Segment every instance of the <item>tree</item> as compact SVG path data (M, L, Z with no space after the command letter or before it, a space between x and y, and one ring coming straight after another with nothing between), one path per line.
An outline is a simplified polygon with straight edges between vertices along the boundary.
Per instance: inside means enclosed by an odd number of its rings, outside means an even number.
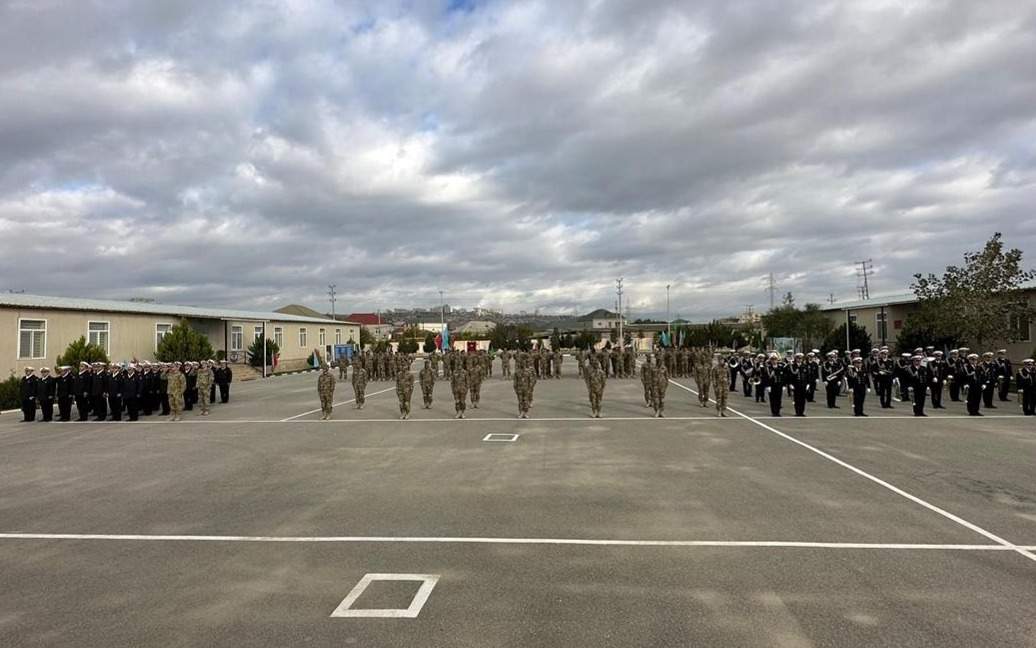
M561 348L561 339L559 330L556 326L552 332L550 340L552 349L556 349Z
M156 354L157 359L164 362L185 361L198 361L212 359L214 355L213 349L207 337L191 328L186 320L182 320L167 333L163 337L158 346Z
M490 344L490 348L496 350L514 350L519 349L528 351L531 347L532 329L525 325L501 324L496 326L489 334Z
M1036 272L1022 269L1022 253L1019 249L1004 250L1001 233L997 232L985 245L981 251L964 253L964 266L948 266L943 276L915 274L911 288L919 299L918 324L929 329L935 337L951 339L980 348L995 340L1017 341L1020 331L1013 323L1026 322L1036 317L1036 310L1030 306L1021 293L1022 285L1036 278Z
M81 337L70 343L64 352L57 357L57 366L65 366L78 367L80 362L103 362L107 363L109 359L105 351L98 346L87 342L85 336Z
M762 322L768 337L783 337L799 339L803 341L803 346L813 346L826 338L833 328L833 324L828 316L823 312L818 304L807 304L802 311L791 303L787 303L774 309L762 316Z
M248 361L250 366L260 368L263 366L264 357L263 352L263 344L261 338L255 338L247 351ZM267 338L265 341L266 352L265 357L267 364L272 364L275 355L279 353L279 346L271 339Z
M431 332L428 332L425 337L423 347L423 351L426 353L431 353L435 352L437 348L435 340L435 334Z
M417 340L413 338L407 338L399 342L397 348L397 352L411 354L416 353L419 347Z
M579 349L586 350L594 347L600 338L589 331L581 331L575 338L573 342L574 346Z
M872 347L871 338L864 328L854 323L850 323L849 338L849 350L856 349L860 349L864 354L869 353ZM845 350L846 338L846 324L842 325L830 332L821 346L821 352L826 354L829 350Z
M0 410L16 409L20 407L21 403L20 390L20 382L19 378L12 374L5 380L0 383Z
M361 350L373 345L375 341L373 336L370 332L366 327L361 327L360 332L360 340L359 342Z

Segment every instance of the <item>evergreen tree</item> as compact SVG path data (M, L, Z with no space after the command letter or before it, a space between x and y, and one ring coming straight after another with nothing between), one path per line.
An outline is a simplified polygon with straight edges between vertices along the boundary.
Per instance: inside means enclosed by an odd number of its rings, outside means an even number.
M211 344L206 336L192 329L185 319L175 326L164 336L159 344L156 354L157 359L164 362L185 361L198 361L212 359L214 354Z

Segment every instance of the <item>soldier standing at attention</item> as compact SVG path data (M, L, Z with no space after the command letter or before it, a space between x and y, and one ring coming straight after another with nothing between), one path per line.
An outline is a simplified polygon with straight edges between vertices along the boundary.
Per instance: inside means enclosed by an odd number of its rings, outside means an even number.
M659 358L656 362L655 369L653 375L653 396L655 417L660 418L664 418L664 400L669 380L669 373L664 363Z
M326 362L321 364L321 370L318 379L317 388L321 406L322 415L321 420L330 420L333 409L333 398L336 384L334 375L330 373L329 366Z
M726 416L725 412L728 394L731 390L727 388L726 379L732 368L729 362L724 362L721 353L714 353L710 368L710 382L712 382L714 398L718 415L722 417ZM737 365L733 367L734 375L740 372L740 362L734 353L730 357Z
M108 399L108 406L110 413L111 421L122 421L123 397L124 375L120 366L112 363L107 387Z
M502 379L508 379L511 375L510 363L511 355L510 351L506 349L502 349L498 354L501 362L501 375Z
M71 366L59 366L60 374L56 380L56 397L59 414L59 420L63 422L67 422L71 420L71 413L73 398L75 391L75 378L71 371Z
M452 368L451 379L451 389L454 397L456 417L458 419L463 419L466 408L466 400L469 387L469 378L468 373L463 364L459 364Z
M1034 359L1028 358L1023 361L1022 366L1016 374L1016 383L1022 410L1024 415L1028 416L1032 416L1036 415L1036 373L1034 373Z
M908 387L912 389L914 416L922 417L927 416L924 412L924 410L928 387L931 382L931 374L926 366L922 365L922 356L918 355L914 355L911 360L912 364L907 369L907 377Z
M768 390L771 415L777 417L781 417L782 400L786 376L786 367L780 362L780 356L774 352L769 355L769 363L764 366L763 373L763 379Z
M641 368L641 379L644 393L645 407L654 407L653 397L654 369L652 365L652 357L650 354L646 356L643 366Z
M863 367L863 361L859 358L855 358L847 371L847 381L851 396L854 413L854 416L863 417L868 416L864 412L864 404L866 396L869 391L869 381L874 374Z
M1013 366L1006 354L1006 349L1002 349L998 351L996 362L1000 375L1001 379L998 390L998 401L1005 402L1009 400L1008 396L1013 375Z
M132 422L138 420L139 416L141 395L143 392L142 380L135 364L130 364L125 375L123 383L123 398L126 408L128 416L128 420Z
M727 365L729 369L729 391L737 391L737 379L740 367L740 363L736 355L732 354L727 361Z
M220 394L220 402L225 404L229 402L230 392L230 385L233 379L233 372L226 360L219 361L219 375L214 374L215 383L219 390Z
M561 367L563 360L563 355L560 348L552 350L553 379L561 379Z
M588 390L592 418L600 418L601 403L606 382L606 378L604 374L598 367L591 366L586 368L584 375L585 382Z
M210 389L214 387L213 376L213 372L209 361L203 361L197 373L196 383L199 396L202 416L207 416L210 412L209 408L210 402Z
M80 363L78 372L75 376L74 383L74 390L75 400L78 416L78 421L83 422L87 421L90 410L90 399L91 381L93 376L90 364L84 361Z
M356 407L357 411L363 408L365 401L365 392L368 380L368 372L366 368L358 364L354 366L352 380Z
M514 373L513 384L518 402L518 418L527 419L531 407L534 390L537 378L533 369L529 366L529 362L527 358L523 357L518 363Z
M396 376L396 390L400 411L400 419L405 420L410 417L411 407L411 401L414 388L415 379L413 374L409 371L409 367L407 363L400 363Z
M54 378L50 374L49 367L43 366L40 371L41 375L37 382L37 399L41 412L42 422L51 422L53 418L53 414L56 390Z
M942 404L942 399L944 384L949 371L948 364L943 358L943 351L934 351L934 357L930 359L927 366L930 374L930 380L931 400L933 409L946 409Z
M186 379L181 370L179 362L174 362L166 369L167 381L167 395L169 407L172 415L172 421L178 421L182 420L182 414L185 406L184 399L184 395L186 388Z
M982 398L985 409L994 409L997 407L993 403L994 394L996 393L998 382L1001 378L1000 369L999 365L994 360L994 354L986 351L983 355L982 367L985 380L982 393Z
M107 417L107 394L109 375L106 370L106 365L100 361L93 364L93 376L91 382L91 410L97 422L105 421Z
M701 407L707 407L709 399L710 386L714 386L714 382L716 375L712 370L712 358L707 350L703 349L696 349L693 353L692 360L694 377L698 387L698 399ZM725 389L729 379L729 375L721 375L719 384Z
M478 409L480 398L480 392L484 376L480 355L472 355L467 358L467 365L468 387L470 394L470 401L473 409Z
M430 361L426 358L423 369L419 372L419 379L422 391L424 406L425 409L430 409L433 401L433 394L436 377L436 371L432 366Z
M24 374L19 383L19 388L21 408L24 422L35 422L37 403L38 383L39 379L34 374L34 370L31 366L24 369Z

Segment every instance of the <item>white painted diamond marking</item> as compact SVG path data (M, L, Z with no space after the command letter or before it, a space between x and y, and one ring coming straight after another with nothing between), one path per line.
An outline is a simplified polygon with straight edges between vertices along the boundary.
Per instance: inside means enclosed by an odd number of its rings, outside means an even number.
M330 617L337 618L417 618L421 610L439 579L439 575L367 573L357 584L333 612ZM351 607L373 581L418 581L422 583L408 608L398 609L352 609Z

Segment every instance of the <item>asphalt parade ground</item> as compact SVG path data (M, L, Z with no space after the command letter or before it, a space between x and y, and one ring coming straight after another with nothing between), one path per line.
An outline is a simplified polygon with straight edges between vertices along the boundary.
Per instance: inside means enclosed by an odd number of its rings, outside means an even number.
M566 378L538 382L530 420L517 420L513 388L497 374L484 382L481 407L455 421L447 383L439 381L432 410L424 410L416 387L411 421L399 421L393 382L371 382L365 409L353 409L351 385L339 380L333 421L320 421L313 373L234 385L231 404L216 406L209 418L189 411L181 424L154 417L135 423L21 423L17 414L0 415L0 646L470 647L743 646L803 647L1036 646L1036 419L1021 417L1017 402L1004 403L981 419L965 417L962 402L914 419L906 403L886 412L870 402L868 419L853 419L845 397L836 411L811 403L806 418L770 418L767 406L731 392L727 418L699 406L689 379L669 385L665 419L649 418L639 380L608 380L602 419L590 419L585 387L569 363Z

